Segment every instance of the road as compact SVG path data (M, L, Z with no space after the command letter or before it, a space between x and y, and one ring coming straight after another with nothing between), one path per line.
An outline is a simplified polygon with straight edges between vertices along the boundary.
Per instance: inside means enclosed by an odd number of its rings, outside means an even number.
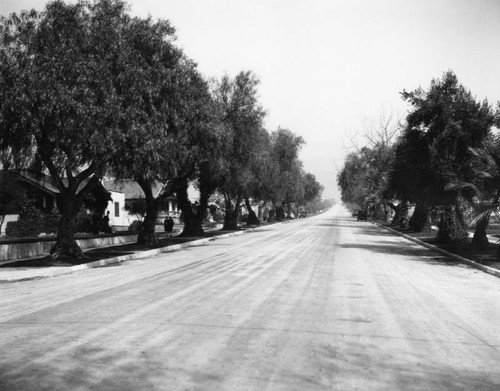
M46 279L0 284L0 390L422 390L500 390L500 279L447 259L367 222L357 222L339 205L324 214L303 220L272 226L238 236L214 240L208 244L111 267L99 268Z

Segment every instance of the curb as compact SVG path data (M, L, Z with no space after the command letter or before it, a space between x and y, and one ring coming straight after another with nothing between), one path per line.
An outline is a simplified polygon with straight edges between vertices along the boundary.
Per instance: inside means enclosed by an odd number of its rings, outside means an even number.
M376 222L371 221L376 225L402 237L415 243L425 247L436 252L438 252L446 256L454 259L462 263L464 263L472 267L497 277L500 277L500 270L487 266L466 258L457 255L433 245L432 245L421 240L410 236L400 232L392 228L388 227Z
M117 264L127 261L145 257L153 256L164 253L180 250L184 248L202 245L214 240L228 237L241 235L247 232L251 232L259 229L259 227L245 229L241 231L237 231L196 240L179 244L162 247L155 249L143 251L132 254L124 255L105 259L68 267L50 267L39 270L33 270L15 271L10 273L6 272L4 276L0 271L0 282L10 282L27 280L39 278L52 277L71 273L82 270Z

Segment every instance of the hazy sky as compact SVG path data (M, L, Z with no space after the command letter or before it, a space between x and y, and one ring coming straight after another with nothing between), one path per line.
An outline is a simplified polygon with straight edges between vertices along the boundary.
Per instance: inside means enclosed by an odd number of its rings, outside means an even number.
M338 197L336 182L337 167L341 169L351 135L362 132L366 122L378 118L381 112L404 115L408 109L398 92L429 86L431 79L439 77L447 70L452 69L462 83L479 99L487 98L494 105L500 98L500 0L246 0L130 0L132 14L168 19L177 28L178 44L197 62L201 72L208 76L234 75L241 70L253 70L261 80L260 91L261 102L268 112L266 126L271 132L279 126L287 128L300 135L307 141L300 155L307 171L312 172L325 187L324 198ZM46 0L0 0L0 16L28 8L42 9Z

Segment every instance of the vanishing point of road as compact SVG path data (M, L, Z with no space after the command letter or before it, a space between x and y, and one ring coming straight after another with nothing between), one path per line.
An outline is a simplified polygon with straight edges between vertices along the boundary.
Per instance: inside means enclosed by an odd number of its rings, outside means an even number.
M324 390L500 390L500 279L454 262L367 222L357 222L339 205L326 213L307 219L266 227L243 235L214 240L208 244L113 266L88 270L46 279L0 284L0 390Z

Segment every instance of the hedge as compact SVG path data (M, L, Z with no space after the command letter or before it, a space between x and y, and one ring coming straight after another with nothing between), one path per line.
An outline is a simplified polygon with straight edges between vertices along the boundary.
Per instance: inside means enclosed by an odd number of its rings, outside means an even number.
M48 214L34 207L27 207L20 215L18 221L8 222L6 228L6 237L34 237L38 236L42 233L49 234L56 234L60 218L60 215L56 209ZM75 233L95 233L96 223L91 215L81 212L76 216L75 227Z
M57 233L57 228L60 217L57 212L45 213L34 207L27 207L20 215L18 221L12 222L8 222L6 228L6 237L31 237L38 236L42 233L51 234Z

